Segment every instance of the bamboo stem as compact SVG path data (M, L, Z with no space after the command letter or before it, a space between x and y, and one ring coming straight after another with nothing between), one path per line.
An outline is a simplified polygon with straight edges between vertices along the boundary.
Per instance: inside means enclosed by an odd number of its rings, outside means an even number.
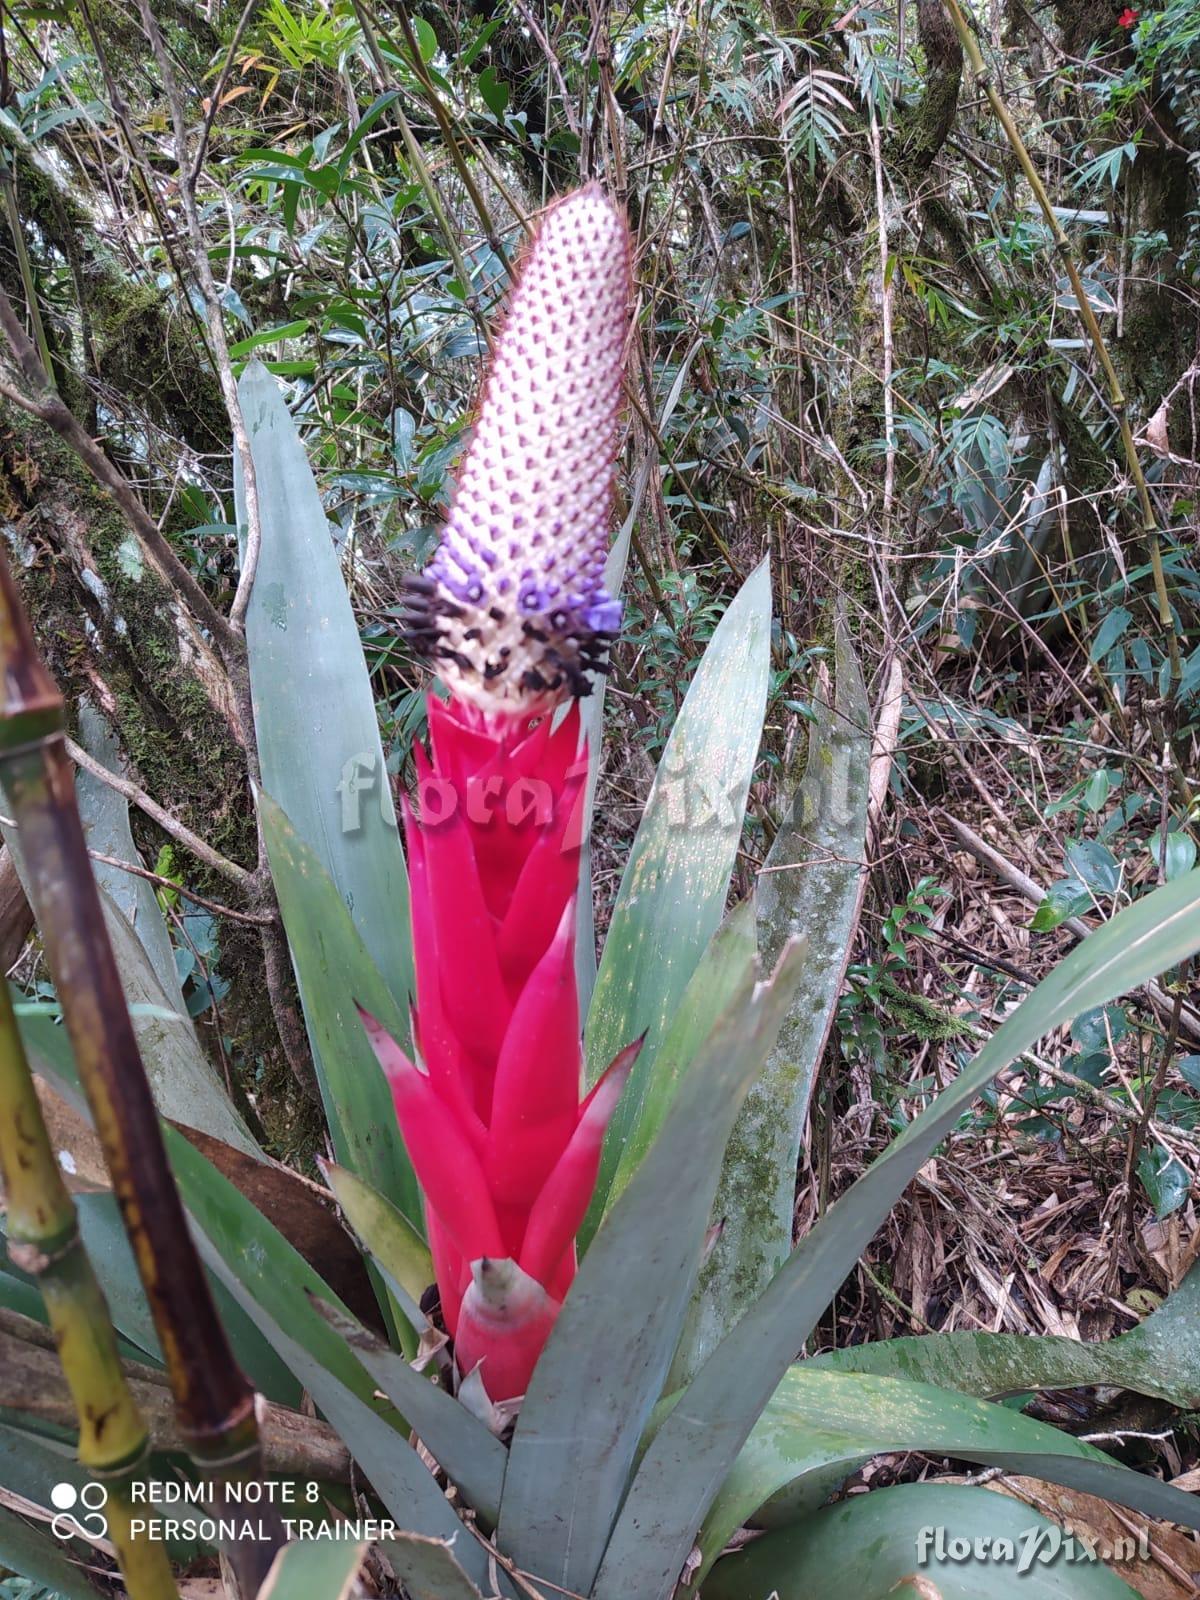
M30 897L97 1132L163 1351L181 1436L197 1467L217 1486L263 1475L253 1392L236 1364L209 1289L168 1162L156 1112L106 929L75 800L73 768L64 740L64 701L37 653L7 562L0 554L0 772L26 855ZM254 1595L272 1561L277 1525L269 1525L266 1537L229 1544L227 1554L240 1590Z
M1142 520L1142 530L1153 575L1159 623L1165 631L1173 681L1177 683L1182 672L1178 640L1167 589L1156 520L1128 417L1128 407L1117 373L1073 257L1069 243L1015 121L993 83L979 45L958 0L944 1L967 57L1006 136L1051 233L1057 253L1074 294L1079 315L1104 375L1111 405L1118 422L1126 462L1137 491Z
M164 1543L133 1536L133 1484L141 1477L148 1452L148 1432L123 1372L107 1305L80 1235L76 1210L56 1162L18 1029L7 983L0 977L0 1173L6 1194L9 1255L38 1282L78 1422L78 1459L108 1490L105 1515L130 1600L176 1600L177 1593Z

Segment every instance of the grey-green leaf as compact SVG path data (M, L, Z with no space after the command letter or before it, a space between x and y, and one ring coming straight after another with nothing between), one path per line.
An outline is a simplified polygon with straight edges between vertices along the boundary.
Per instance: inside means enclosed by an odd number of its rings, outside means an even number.
M586 1038L589 1082L594 1082L621 1048L648 1029L647 1039L608 1131L594 1202L581 1235L588 1241L598 1225L627 1138L636 1120L664 1035L702 954L722 918L760 738L768 684L771 604L769 572L765 562L752 573L724 614L698 666L660 764L624 874L606 940L587 1021Z
M478 1582L486 1581L487 1561L481 1546L468 1536L435 1480L400 1429L401 1419L389 1420L378 1411L373 1381L344 1340L310 1303L318 1298L347 1318L351 1316L336 1296L270 1223L188 1142L168 1128L167 1138L173 1169L194 1224L203 1258L300 1380L324 1415L347 1443L399 1528L436 1538L455 1541L468 1573Z
M813 1358L809 1366L908 1378L975 1395L997 1396L1026 1391L1100 1385L1113 1386L1162 1399L1185 1410L1200 1410L1200 1265L1196 1265L1165 1303L1129 1331L1107 1341L1086 1343L1059 1336L1031 1336L967 1330L894 1339L850 1347Z
M133 1026L157 1108L162 1115L198 1129L249 1154L259 1155L258 1148L197 1040L193 1024L181 1006L176 983L173 996L165 991L146 948L129 920L103 889L99 887L101 906ZM12 849L14 863L24 882L24 867L18 830L5 827L2 833ZM72 1060L68 1076L77 1083Z
M734 1532L750 1519L763 1526L775 1526L817 1510L831 1491L864 1460L878 1454L914 1450L1043 1478L1174 1520L1200 1520L1200 1503L1157 1479L1137 1474L1072 1436L999 1405L923 1383L828 1371L803 1363L790 1369L751 1433L705 1520L698 1541L702 1555L699 1582Z
M743 1600L774 1595L779 1600L808 1600L817 1595L852 1595L854 1600L892 1600L901 1595L934 1596L942 1600L1011 1600L1015 1593L1027 1600L1137 1600L1136 1594L1109 1569L1087 1559L1063 1557L1063 1530L1022 1503L983 1488L934 1482L900 1485L853 1497L750 1544L744 1551L720 1561L704 1586L704 1600Z
M238 383L256 471L262 524L259 564L245 624L261 781L328 872L353 917L364 944L392 993L403 1002L413 987L407 878L371 688L357 626L318 490L302 444L273 377L256 361L250 362ZM239 523L245 522L240 472L236 480Z
M384 1555L394 1555L393 1564L404 1572L406 1588L415 1600L481 1600L480 1590L470 1581L456 1557L461 1538L457 1543L410 1534L403 1534L383 1545ZM488 1594L494 1593L489 1585Z
M337 1161L363 1177L417 1225L422 1215L418 1187L399 1134L391 1094L355 1010L355 1001L363 1005L401 1042L408 1037L408 1019L366 949L355 922L320 860L299 836L271 795L258 795L259 812L275 886L299 982Z
M786 824L780 827L756 883L759 948L765 963L773 962L789 937L803 936L808 950L794 1001L760 1078L751 1088L728 1145L714 1211L725 1223L702 1273L687 1335L672 1376L684 1382L761 1292L791 1250L796 1168L814 1080L840 990L854 925L864 859L871 735L865 685L844 624L839 618L836 635L836 692L832 705L819 697L815 722L810 729L806 768Z
M1008 1018L956 1082L930 1105L814 1226L759 1299L703 1365L646 1452L606 1557L610 1582L626 1581L646 1600L670 1594L696 1531L755 1421L797 1351L895 1201L967 1107L998 1071L1052 1029L1167 970L1200 948L1200 872L1193 872L1127 907L1073 950ZM639 1504L655 1504L659 1515L654 1531L637 1517Z
M572 1592L588 1594L627 1485L629 1467L668 1370L697 1272L724 1146L738 1108L773 1042L789 1000L801 952L792 946L771 980L752 990L749 973L678 1088L659 1135L595 1237L535 1371L512 1443L501 1508L499 1544L525 1569Z
M145 878L105 862L93 861L93 872L97 882L133 928L169 1001L177 1011L185 1009L171 942L152 884ZM125 796L81 766L76 775L77 804L89 849L127 863L141 865L130 829L129 804ZM79 704L79 743L87 753L116 776L128 777L124 756L106 718L85 699Z
M87 1579L80 1567L68 1559L61 1545L48 1535L5 1508L0 1506L0 1568L6 1568L65 1600L99 1600L101 1591Z
M255 1600L350 1600L368 1545L350 1540L320 1539L291 1542L279 1550Z
M506 1461L505 1448L464 1405L412 1367L403 1355L391 1350L385 1342L333 1306L318 1301L317 1310L344 1339L379 1388L409 1422L472 1507L493 1525L498 1515Z

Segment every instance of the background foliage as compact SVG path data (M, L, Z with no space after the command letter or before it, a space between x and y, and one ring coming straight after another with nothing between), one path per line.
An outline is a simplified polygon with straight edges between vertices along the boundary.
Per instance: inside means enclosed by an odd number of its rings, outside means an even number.
M873 810L871 867L858 937L802 1156L796 1223L805 1228L1080 933L1196 863L1200 592L1195 530L1200 468L1200 17L1187 0L1138 11L1092 0L982 7L974 20L990 73L1028 142L1115 362L1160 532L1174 628L1155 611L1142 515L1107 395L1049 232L937 0L883 10L738 3L569 7L503 0L394 9L361 3L157 4L190 135L183 168L161 72L129 8L89 1L5 7L0 62L0 275L64 401L147 502L176 555L222 612L238 581L234 472L202 268L211 272L234 376L255 356L280 380L312 461L373 674L389 775L402 782L425 686L395 627L398 578L429 551L465 433L489 326L528 222L551 195L595 174L626 204L640 239L621 516L632 528L625 635L613 665L593 856L601 932L647 792L695 662L741 582L769 555L775 616L767 725L734 879L744 895L780 834L780 795L800 777L834 647L833 594L841 595L877 716L899 711L887 790ZM1084 1016L1047 1056L1022 1058L953 1133L814 1337L814 1348L929 1327L1117 1335L1178 1280L1195 1251L1200 1021L1193 988ZM170 591L65 443L0 393L0 486L5 534L52 669L115 726L135 783L168 813L135 817L136 838L172 923L182 996L249 1124L275 1153L306 1167L317 1148L311 1069L262 893L248 776L225 673L174 624ZM1187 1424L1124 1397L1102 1424L1177 1475L1195 1459ZM31 992L45 977L32 947L17 972ZM186 213L192 171L201 258Z

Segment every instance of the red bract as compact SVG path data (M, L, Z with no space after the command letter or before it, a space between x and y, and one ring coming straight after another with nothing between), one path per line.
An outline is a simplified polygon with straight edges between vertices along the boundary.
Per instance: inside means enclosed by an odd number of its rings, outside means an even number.
M444 1313L462 1373L482 1363L482 1384L494 1402L522 1395L576 1270L574 1239L595 1185L604 1133L641 1041L622 1052L582 1104L581 1028L573 958L585 772L577 698L589 693L621 614L603 586L631 276L627 226L597 185L590 185L551 208L523 264L505 316L439 550L422 575L409 581L407 628L411 643L434 662L452 698L429 700L430 753L416 749L419 818L405 802L416 972L415 1063L367 1016L363 1020L391 1082L399 1123L425 1198L430 1242Z
M493 1401L522 1394L576 1269L574 1239L595 1185L604 1132L637 1050L624 1051L581 1105L582 1058L574 959L575 906L586 764L579 743L579 716L574 703L556 729L549 718L489 717L462 703L429 700L432 761L419 752L421 821L405 801L417 982L415 1041L424 1071L366 1014L363 1020L391 1084L400 1126L426 1199L429 1236L446 1323L464 1373L482 1359L484 1385Z

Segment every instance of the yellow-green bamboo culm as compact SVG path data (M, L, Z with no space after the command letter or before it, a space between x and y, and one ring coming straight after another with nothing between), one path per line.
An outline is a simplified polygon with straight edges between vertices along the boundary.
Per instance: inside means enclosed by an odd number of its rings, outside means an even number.
M106 1302L81 1238L76 1210L56 1162L20 1036L7 984L0 977L0 1176L6 1200L8 1252L13 1262L37 1280L77 1416L79 1460L109 1491L104 1514L130 1600L176 1600L177 1591L163 1542L134 1537L132 1485L140 1475L148 1452L148 1434L125 1379Z
M180 1433L191 1458L215 1487L263 1477L254 1393L234 1359L196 1249L169 1164L157 1114L116 966L75 800L73 768L65 746L65 706L38 653L6 559L0 553L0 778L18 829L27 869L27 887L79 1073L162 1349ZM240 1594L254 1596L284 1535L277 1516L263 1514L257 1538L233 1539L222 1546Z

